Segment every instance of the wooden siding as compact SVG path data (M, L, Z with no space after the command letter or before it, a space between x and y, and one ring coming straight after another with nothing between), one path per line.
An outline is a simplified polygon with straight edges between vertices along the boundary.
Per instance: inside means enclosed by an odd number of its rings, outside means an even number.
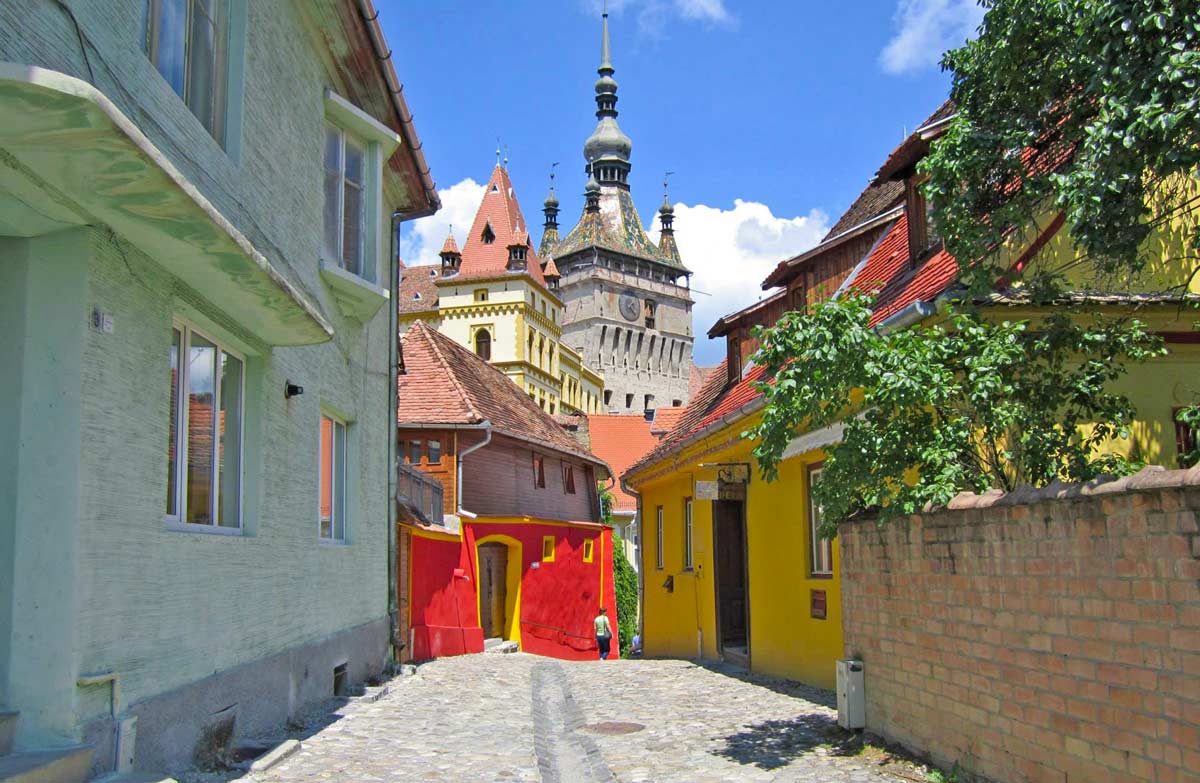
M598 521L594 474L591 467L582 462L551 451L536 450L529 444L496 435L489 445L466 456L464 466L464 508L474 514L488 516L528 516L542 519L568 521ZM534 487L533 460L535 453L545 457L545 488ZM563 462L574 465L576 494L564 492L562 469Z
M402 462L412 464L409 459L409 444L413 441L420 440L422 444L421 460L415 466L423 472L439 480L443 487L443 508L447 514L455 512L456 494L456 476L457 432L446 430L422 430L401 428L398 433L399 454ZM428 444L429 440L438 440L441 444L441 460L437 463L429 463L428 458Z

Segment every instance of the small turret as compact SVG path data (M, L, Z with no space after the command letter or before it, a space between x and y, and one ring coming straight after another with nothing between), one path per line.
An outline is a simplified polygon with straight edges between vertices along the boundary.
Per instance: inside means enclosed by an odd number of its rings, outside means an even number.
M552 249L559 241L558 224L559 202L555 194L554 181L555 176L553 168L559 164L554 163L551 170L549 194L544 202L543 209L544 217L543 234L538 253L544 257L549 256Z
M442 277L448 277L458 274L461 268L462 256L453 235L451 226L450 231L439 254L442 264Z
M552 257L547 259L542 267L543 275L547 282L549 289L558 289L561 275Z
M667 172L664 178L664 198L663 203L659 210L659 215L661 230L659 245L660 254L670 262L682 267L681 257L675 241L673 224L674 216L674 209L669 198L667 177L674 172Z
M585 213L599 213L599 202L601 194L601 187L595 176L593 165L589 165L587 171L589 178L585 186Z

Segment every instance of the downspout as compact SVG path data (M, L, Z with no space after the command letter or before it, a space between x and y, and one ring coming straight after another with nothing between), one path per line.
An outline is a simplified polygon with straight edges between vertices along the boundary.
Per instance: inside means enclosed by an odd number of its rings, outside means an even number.
M473 452L482 448L491 442L493 433L490 421L485 420L475 425L459 429L481 429L486 433L483 440L459 452L456 459L457 476L456 481L456 513L460 516L464 516L470 519L475 519L478 515L466 510L463 506L463 459Z
M388 489L387 498L388 516L387 549L388 597L387 601L392 643L393 659L399 661L399 653L405 642L399 638L398 593L396 581L397 533L396 497L397 483L398 368L399 362L398 329L399 270L398 255L398 233L403 214L397 209L391 214L389 262L389 287L390 291L388 329L389 340L388 449Z

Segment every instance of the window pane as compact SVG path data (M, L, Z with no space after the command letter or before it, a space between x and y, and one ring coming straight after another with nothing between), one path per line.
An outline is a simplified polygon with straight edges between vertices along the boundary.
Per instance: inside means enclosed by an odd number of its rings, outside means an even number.
M429 463L440 463L441 459L441 445L440 440L429 440Z
M156 68L176 93L183 97L185 82L185 41L187 6L187 0L149 0L152 4L150 38L148 51Z
M358 275L363 275L364 201L363 176L364 162L364 149L347 135L345 142L345 173L343 203L343 237L342 260L344 269Z
M173 329L169 356L170 370L170 378L168 452L167 497L166 514L171 515L178 515L178 416L180 404L179 395L179 378L180 364L179 359L182 348L182 335L179 329Z
M187 54L186 101L190 109L206 128L213 132L215 125L215 110L214 93L218 76L217 49L217 30L215 20L203 10L204 3L199 0L193 0Z
M410 442L409 460L411 464L418 465L421 460L421 440L415 440Z
M319 474L320 485L319 490L319 534L321 538L330 538L332 534L333 476L333 430L334 422L328 417L322 416L320 421Z
M225 527L240 527L242 409L242 392L243 362L236 357L221 351L220 393L220 413L218 420L219 453L218 458L220 511L218 524Z
M344 540L345 536L346 486L346 426L335 421L334 426L334 458L333 463L335 472L333 505L334 519L334 526L333 535L336 540Z
M336 127L326 124L325 159L324 164L325 170L324 193L325 199L324 222L324 256L330 260L340 260L340 239L341 223L339 205L341 186L341 133Z
M187 383L188 433L186 499L186 522L198 524L214 524L212 503L214 452L214 403L216 359L216 346L198 335L192 333L188 355Z

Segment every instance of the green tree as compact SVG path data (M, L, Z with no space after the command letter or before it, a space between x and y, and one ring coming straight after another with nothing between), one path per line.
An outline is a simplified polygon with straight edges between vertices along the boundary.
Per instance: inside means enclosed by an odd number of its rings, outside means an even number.
M926 187L940 234L975 291L989 291L1007 270L998 265L997 249L1005 239L1032 230L1033 220L1052 206L1064 211L1072 238L1099 274L1140 271L1150 259L1145 241L1152 230L1195 208L1198 195L1192 176L1200 162L1200 3L1171 0L982 0L987 10L977 39L944 55L943 66L954 73L951 92L957 115L920 166L930 177ZM1196 275L1200 230L1191 228L1186 253L1175 261Z
M841 421L845 428L840 441L829 447L823 473L813 495L825 510L825 533L835 535L837 522L865 509L878 510L882 521L917 512L928 504L943 505L963 490L1012 489L1021 484L1045 485L1057 479L1085 481L1101 473L1124 473L1132 469L1121 456L1096 454L1096 446L1111 438L1124 436L1134 412L1127 398L1109 391L1111 382L1125 374L1126 362L1140 362L1163 353L1161 342L1134 319L1113 321L1057 308L1036 324L1025 321L988 322L976 311L950 311L946 323L885 332L870 328L870 298L853 293L820 303L809 314L787 313L774 328L758 331L762 341L757 360L768 372L758 386L768 402L761 422L746 433L757 441L753 452L764 478L774 480L784 449L798 430L815 430Z
M636 571L625 556L623 547L614 549L613 558L614 578L620 653L623 657L628 652L637 628L638 596L638 580ZM603 489L603 485L599 485L601 489L601 519L606 524L612 526L612 511L614 500L612 493Z

